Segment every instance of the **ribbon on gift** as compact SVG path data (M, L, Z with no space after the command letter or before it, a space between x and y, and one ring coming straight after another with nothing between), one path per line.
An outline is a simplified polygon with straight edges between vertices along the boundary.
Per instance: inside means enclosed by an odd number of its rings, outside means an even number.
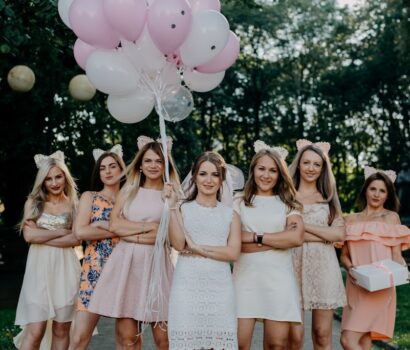
M378 262L373 262L372 265L379 269L380 269L387 273L389 277L390 285L392 287L396 286L394 285L393 274L391 270L382 263Z

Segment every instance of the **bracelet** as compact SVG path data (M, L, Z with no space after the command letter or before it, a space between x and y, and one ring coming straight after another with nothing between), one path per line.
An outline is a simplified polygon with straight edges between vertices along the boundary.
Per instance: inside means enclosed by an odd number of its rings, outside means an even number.
M253 232L253 243L257 243L257 237L256 232Z

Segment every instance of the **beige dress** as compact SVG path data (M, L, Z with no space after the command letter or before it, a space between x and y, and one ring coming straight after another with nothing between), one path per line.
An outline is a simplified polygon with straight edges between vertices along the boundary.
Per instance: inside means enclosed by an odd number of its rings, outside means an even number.
M334 246L331 244L327 244L319 242L306 242L300 247L293 248L293 261L299 287L301 291L301 303L304 310L321 309L334 309L346 305L346 296L340 269ZM318 203L314 204L304 204L303 218L305 223L320 226L328 226L329 206L327 203Z
M66 248L54 247L43 244L31 244L28 255L23 283L17 307L15 324L21 326L23 330L14 340L15 345L19 348L24 332L24 326L31 323L45 321L49 321L47 328L46 334L41 345L41 349L49 349L51 345L51 321L64 322L70 322L73 320L79 285L79 279L81 267L75 252L73 248L69 247ZM38 219L36 223L38 227L49 230L53 230L71 227L70 214L52 215L44 212Z

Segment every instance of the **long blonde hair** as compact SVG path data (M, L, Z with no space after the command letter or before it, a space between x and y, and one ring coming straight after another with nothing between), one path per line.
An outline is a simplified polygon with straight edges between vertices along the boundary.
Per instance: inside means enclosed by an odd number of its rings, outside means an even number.
M246 206L251 207L257 191L257 187L254 175L254 170L257 164L258 160L264 156L268 156L274 161L278 168L279 174L277 182L273 189L273 194L278 195L282 202L288 206L289 211L294 210L303 211L303 206L296 198L296 190L294 186L285 162L278 152L268 149L264 149L257 152L252 158L249 170L249 176L244 188L243 199Z
M58 167L63 173L65 177L65 182L64 193L67 197L71 207L72 207L71 220L74 218L78 203L77 186L66 165L62 160L57 159L51 158L44 159L40 164L33 187L33 188L28 197L32 202L28 213L26 213L19 225L20 232L22 230L25 220L32 220L36 221L42 214L44 210L44 204L47 200L47 191L44 182L51 168Z
M165 169L165 160L162 152L161 143L154 141L146 144L139 150L134 158L127 168L127 179L125 184L123 188L127 193L125 201L124 207L127 207L135 197L137 195L139 188L143 186L146 180L144 173L140 171L144 154L149 150L151 150L157 154L160 158L163 163ZM173 184L175 189L178 193L182 193L179 176L171 154L168 154L170 180Z
M337 216L342 216L342 211L337 192L336 183L332 170L330 160L327 154L314 144L310 144L299 150L289 168L290 174L292 176L295 187L298 191L301 180L299 167L301 159L304 153L309 150L314 152L321 157L323 166L319 177L316 182L316 188L323 198L323 202L329 204L329 209L330 213L328 222L329 226Z

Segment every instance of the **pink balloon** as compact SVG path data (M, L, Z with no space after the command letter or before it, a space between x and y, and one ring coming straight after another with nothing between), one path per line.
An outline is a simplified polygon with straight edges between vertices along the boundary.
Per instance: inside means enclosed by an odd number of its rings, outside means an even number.
M104 14L103 5L101 0L74 0L69 11L69 21L72 29L77 36L83 41L91 45L103 48L114 48L119 44L120 38L118 34L109 24Z
M190 0L191 8L193 13L195 13L203 10L207 10L211 9L220 12L221 7L220 2L219 0Z
M203 73L215 73L224 71L232 65L236 60L239 54L240 48L240 41L236 34L230 31L228 42L224 48L219 54L209 61L195 68L197 71Z
M104 0L104 4L103 4L105 16L113 28L124 38L129 41L135 41L138 39L144 28L146 18L147 10L148 9L145 0Z
M77 63L83 70L85 70L86 62L88 57L96 48L84 42L79 39L77 39L74 45L74 56Z
M159 50L165 54L169 54L175 52L184 41L190 31L192 19L192 12L189 3L185 0L155 0L150 7L148 13L147 24L150 35Z

